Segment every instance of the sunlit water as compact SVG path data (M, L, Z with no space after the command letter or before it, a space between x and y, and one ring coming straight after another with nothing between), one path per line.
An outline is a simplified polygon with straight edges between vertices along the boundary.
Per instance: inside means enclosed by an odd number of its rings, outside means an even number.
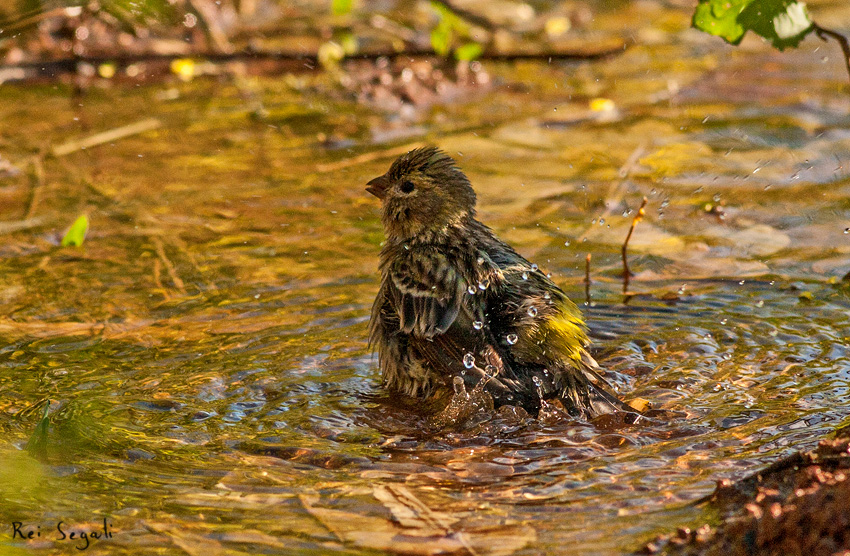
M633 550L655 534L713 519L692 502L710 492L718 479L739 477L794 450L812 447L818 437L846 423L850 369L850 291L841 278L850 268L850 205L848 100L839 61L822 62L823 52L736 52L689 33L673 46L635 47L621 57L591 65L494 67L493 75L535 77L531 93L496 87L468 105L453 105L419 117L428 139L455 155L479 191L481 218L554 277L578 303L584 302L584 255L592 252L592 303L584 307L606 375L625 399L642 398L652 403L654 418L636 425L492 414L446 431L381 390L375 360L366 348L368 311L377 289L377 256L382 238L376 203L361 189L366 180L383 172L392 158L323 167L375 149L369 135L392 119L326 97L321 82L298 89L271 79L249 83L268 113L258 121L242 91L226 80L90 91L76 99L61 85L0 88L0 154L20 167L22 174L0 179L0 220L20 225L5 229L0 250L0 431L0 543L4 554L67 553L70 541L57 541L56 523L95 530L107 516L114 538L93 542L88 553L365 553L391 546L386 531L416 534L398 500L442 524L442 538L407 546L415 554L446 546L457 552L501 553L606 554ZM159 130L44 161L41 181L32 158L39 150L147 117L161 119ZM619 246L643 194L649 197L648 217L637 226L631 249L635 296L625 305L619 291ZM58 248L60 234L80 212L89 214L93 225L83 249ZM621 114L601 123L587 112L587 95L612 97ZM50 426L40 450L24 450L50 400ZM26 542L10 539L13 520L41 528L42 537ZM327 136L347 137L364 146L352 151L325 146ZM691 64L687 74L670 61L678 56Z

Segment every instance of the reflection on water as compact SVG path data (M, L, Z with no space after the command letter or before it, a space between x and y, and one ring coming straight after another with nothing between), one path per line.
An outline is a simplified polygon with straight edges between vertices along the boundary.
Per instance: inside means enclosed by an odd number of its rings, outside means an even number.
M649 419L634 426L603 419L588 424L552 414L536 420L507 408L446 430L379 388L375 361L365 346L369 308L377 289L378 209L361 187L386 167L385 159L339 164L363 151L325 150L317 134L364 138L388 117L327 99L317 89L295 90L270 80L253 84L270 114L268 121L253 119L238 89L224 81L180 84L175 94L160 95L165 85L90 91L76 107L62 88L2 89L0 153L26 171L0 179L0 221L19 223L5 230L0 251L0 431L0 522L97 524L109 515L116 534L89 549L102 554L136 554L142 545L163 555L228 550L269 553L363 552L390 547L411 553L609 553L633 549L657 532L711 518L686 503L707 494L719 478L736 477L796 449L811 447L817 437L846 422L850 363L850 294L840 278L849 268L850 183L841 162L850 156L840 65L825 67L813 50L779 54L673 41L672 46L636 47L621 57L590 66L494 67L493 74L540 80L539 93L499 86L473 106L453 105L420 117L440 146L455 154L479 191L482 219L558 279L576 301L582 300L584 255L593 252L593 302L585 309L607 377L626 399L641 397L654 405ZM43 179L33 179L29 160L37 150L138 118L140 113L164 123L152 132L45 161ZM623 304L618 292L619 244L643 194L650 198L649 212L631 242L634 291L652 293ZM618 120L603 123L584 116L586 104L559 87L568 73L577 87L600 87L623 110ZM85 211L92 227L82 249L57 248L63 229ZM758 105L729 92L740 83L757 83L767 72L777 93ZM23 450L49 402L50 425L42 453ZM22 550L53 554L54 540L42 538ZM666 60L665 48L694 63L687 72ZM679 82L675 99L659 76ZM797 71L811 78L803 95Z

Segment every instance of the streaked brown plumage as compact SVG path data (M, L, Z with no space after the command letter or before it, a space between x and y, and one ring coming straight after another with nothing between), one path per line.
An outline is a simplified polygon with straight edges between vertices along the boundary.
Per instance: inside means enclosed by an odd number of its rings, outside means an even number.
M513 404L537 413L543 399L558 398L572 414L588 417L629 408L619 401L599 375L598 366L586 349L588 339L580 312L557 285L475 218L475 194L466 176L455 166L454 160L433 147L414 150L397 159L386 174L370 181L366 189L382 200L382 219L387 239L381 253L381 285L371 313L370 343L377 348L384 385L389 389L423 400L452 387L453 378L461 377L470 389L483 380L496 405Z

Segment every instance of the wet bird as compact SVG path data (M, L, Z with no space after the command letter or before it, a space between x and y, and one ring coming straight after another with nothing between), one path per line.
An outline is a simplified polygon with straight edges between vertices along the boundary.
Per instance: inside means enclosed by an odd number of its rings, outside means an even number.
M386 242L380 254L381 286L371 312L370 345L376 347L385 388L425 401L451 391L459 380L467 388L481 387L491 396L496 407L511 404L537 414L544 400L558 399L570 414L587 418L606 413L631 410L612 393L587 349L589 341L580 310L537 266L528 261L476 219L476 195L469 181L450 156L431 146L410 151L394 161L387 173L368 182L366 189L381 200Z

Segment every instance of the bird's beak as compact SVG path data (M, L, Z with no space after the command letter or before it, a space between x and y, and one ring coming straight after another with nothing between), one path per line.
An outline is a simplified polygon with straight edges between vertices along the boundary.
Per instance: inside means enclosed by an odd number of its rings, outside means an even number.
M380 199L384 199L386 192L390 185L389 179L384 174L367 182L366 192L367 191Z

